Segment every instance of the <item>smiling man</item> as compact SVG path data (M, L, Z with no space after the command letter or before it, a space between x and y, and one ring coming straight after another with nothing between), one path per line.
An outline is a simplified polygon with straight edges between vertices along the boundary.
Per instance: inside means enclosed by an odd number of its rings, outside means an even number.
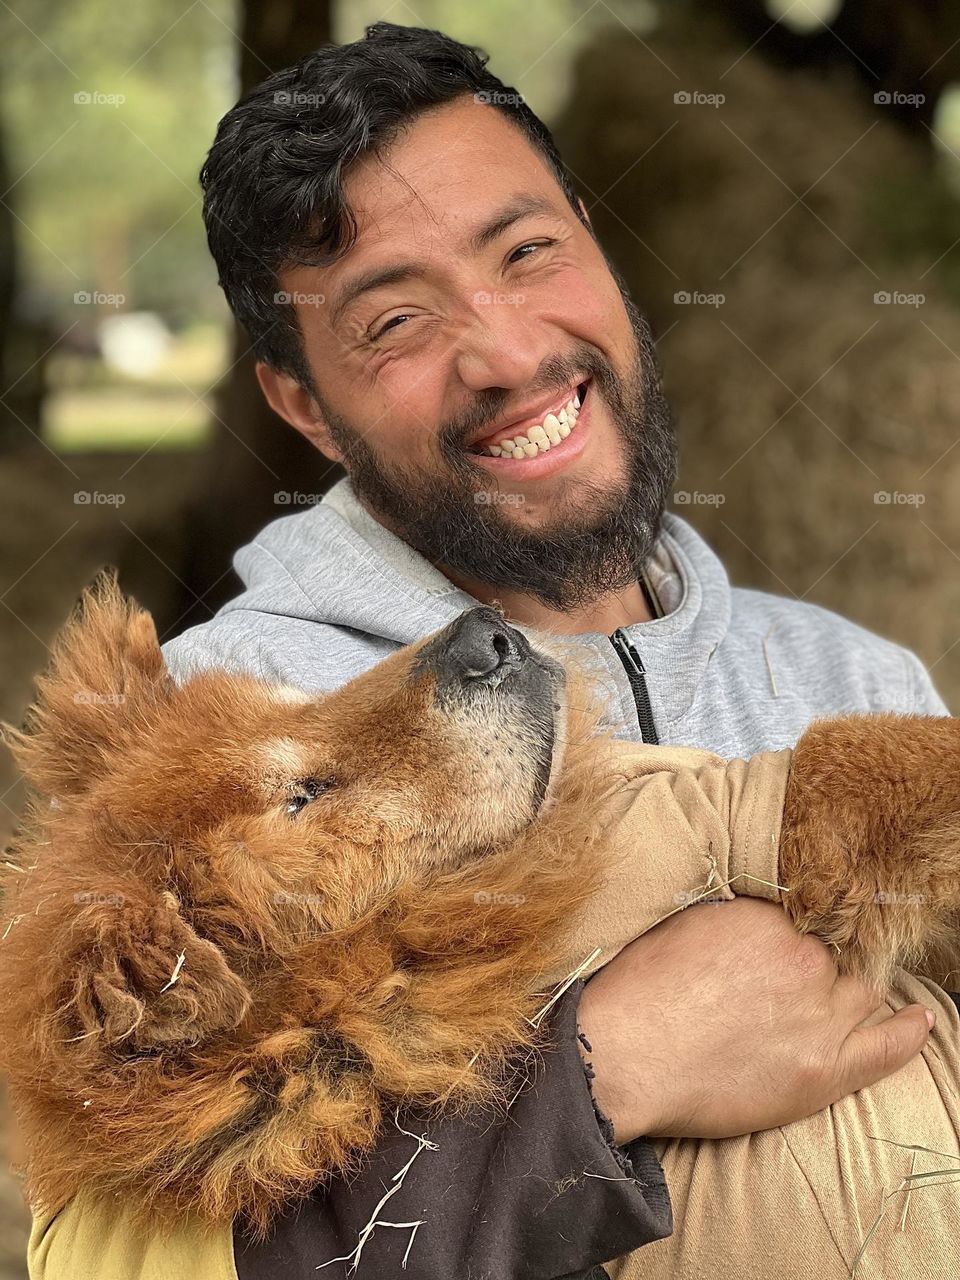
M675 464L673 432L659 385L650 331L614 274L591 231L583 202L510 116L475 93L456 98L412 120L391 145L387 164L373 154L357 160L343 183L343 196L357 223L352 245L330 234L329 251L343 255L326 267L289 266L278 274L302 334L304 367L261 363L257 369L265 394L277 412L348 470L355 492L376 517L471 595L519 605L526 620L566 631L606 629L650 617L636 574L651 554ZM210 234L221 241L225 229L214 222Z
M593 235L586 210L546 128L476 51L434 32L379 23L352 45L324 48L266 80L224 117L202 173L205 226L227 300L255 344L261 388L276 412L349 473L322 501L273 522L234 558L245 589L213 619L166 644L164 654L176 678L216 665L249 671L311 691L328 691L480 602L497 603L518 626L568 634L595 665L621 736L705 747L732 757L792 745L815 716L885 709L940 714L945 710L916 657L815 607L731 588L721 563L691 527L663 510L675 473L675 444L649 329ZM751 1133L806 1116L903 1065L923 1046L928 1022L917 1005L863 1027L878 1002L768 903L741 901L682 912L635 942L584 987L576 983L554 1010L550 1047L505 1117L431 1117L388 1128L373 1160L350 1185L334 1181L290 1209L265 1243L237 1237L213 1258L191 1233L178 1256L183 1276L300 1280L359 1246L369 1275L426 1280L547 1280L604 1273L593 1268L673 1231L669 1195L650 1135L720 1137ZM171 1274L117 1217L90 1212L60 1215L60 1271L38 1261L56 1235L37 1227L32 1275L58 1278L95 1253L100 1280ZM396 1187L380 1220L420 1225L417 1237L388 1226L364 1233L389 1187Z

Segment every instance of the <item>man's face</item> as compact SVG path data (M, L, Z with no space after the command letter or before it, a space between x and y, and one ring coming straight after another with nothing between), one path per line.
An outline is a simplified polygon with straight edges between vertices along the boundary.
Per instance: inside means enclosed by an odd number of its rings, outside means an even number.
M541 155L498 110L465 97L419 117L380 157L367 156L349 169L343 192L359 226L356 244L330 268L297 267L283 272L280 283L293 299L314 384L315 428L308 432L325 454L343 462L360 496L384 522L435 563L486 583L530 592L558 609L584 603L635 580L638 565L649 552L674 468L673 436L656 376L649 332Z

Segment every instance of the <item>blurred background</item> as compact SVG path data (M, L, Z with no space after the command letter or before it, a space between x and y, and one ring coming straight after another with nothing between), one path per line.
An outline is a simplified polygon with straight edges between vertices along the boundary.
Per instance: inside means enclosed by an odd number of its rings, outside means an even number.
M50 641L83 587L104 563L119 565L122 584L155 613L163 640L210 616L236 589L230 554L283 508L276 493L321 490L336 478L326 462L263 405L246 348L222 300L202 229L197 173L221 115L256 81L327 40L351 41L376 19L437 28L489 50L492 69L552 126L600 237L653 325L680 434L682 466L672 506L705 533L737 582L830 607L918 651L954 712L960 708L960 9L954 0L494 0L479 6L452 0L137 0L11 0L0 10L0 718L19 722ZM0 1280L23 1277L27 1217L16 1177L0 1185ZM0 761L0 831L10 835L22 796L7 754Z

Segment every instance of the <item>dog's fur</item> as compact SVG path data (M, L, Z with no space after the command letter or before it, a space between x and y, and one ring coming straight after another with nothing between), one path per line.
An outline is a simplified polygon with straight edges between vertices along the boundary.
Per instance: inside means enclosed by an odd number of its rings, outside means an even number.
M310 1189L327 1171L348 1172L397 1104L464 1106L496 1101L511 1053L536 1042L537 978L558 961L566 921L598 884L600 865L591 850L601 831L589 818L601 789L590 760L591 714L571 702L565 765L541 820L530 824L535 752L528 717L476 719L436 707L431 673L413 674L418 650L407 648L327 699L313 699L248 677L208 671L178 689L165 670L152 620L104 578L62 633L25 732L7 730L7 738L34 792L27 823L10 856L5 907L9 931L0 946L0 1053L18 1115L32 1201L57 1208L92 1176L105 1191L147 1190L152 1215L171 1219L187 1204L214 1219L242 1215L261 1233L280 1204ZM332 776L338 784L293 818L284 811L301 779ZM484 904L497 894L524 897L524 912L492 911Z
M57 1208L85 1185L127 1194L151 1221L170 1222L187 1206L216 1221L240 1215L261 1236L281 1205L354 1168L395 1107L496 1104L514 1056L537 1047L533 1018L546 999L537 984L562 960L568 922L603 880L602 774L596 762L597 704L574 671L552 710L548 791L541 805L544 722L507 696L470 706L440 699L432 655L446 633L399 652L334 694L319 699L235 673L202 672L178 688L165 670L152 620L105 576L60 635L25 728L5 734L33 791L25 825L9 857L0 963L0 1054L21 1128L30 1197L37 1204ZM838 945L845 966L882 984L892 965L935 944L951 955L960 889L960 736L953 721L864 716L812 727L796 753L781 846L788 907L800 927ZM876 891L924 895L917 911L884 914ZM493 895L523 896L523 912L488 910Z

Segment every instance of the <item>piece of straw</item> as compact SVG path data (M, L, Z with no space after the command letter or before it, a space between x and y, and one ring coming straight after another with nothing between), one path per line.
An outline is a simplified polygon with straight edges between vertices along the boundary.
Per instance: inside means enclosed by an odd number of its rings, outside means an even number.
M950 1170L937 1170L907 1175L899 1187L892 1191L882 1195L881 1208L860 1246L849 1273L850 1280L855 1280L859 1266L873 1237L886 1213L887 1201L905 1190L920 1190L935 1186L955 1185L960 1182L960 1177L945 1178L946 1174L960 1174L960 1170L952 1169ZM944 1178L942 1181L932 1181L937 1178Z
M905 1230L907 1216L912 1190L912 1185L908 1190L905 1198L903 1211L899 1226L899 1230ZM910 1177L912 1178L916 1171L916 1167L918 1152L914 1151L912 1154L912 1160Z
M419 1226L424 1224L424 1220L406 1223L396 1223L380 1220L378 1214L384 1206L401 1188L408 1172L419 1155L425 1150L439 1150L438 1145L427 1139L425 1135L418 1136L402 1129L399 1123L399 1113L395 1113L395 1126L403 1134L414 1139L419 1144L407 1163L391 1178L395 1185L387 1190L374 1209L369 1220L359 1234L357 1247L351 1254L331 1259L314 1268L318 1270L339 1261L350 1261L349 1273L356 1272L364 1246L377 1227L385 1227L397 1229L413 1229L401 1266L405 1269L410 1249Z
M540 1009L533 1019L526 1019L531 1026L537 1027L545 1015L562 996L565 992L577 979L583 971L595 958L601 954L601 948L594 949L560 985L546 1005Z
M176 982L180 974L185 960L185 953L181 952L178 956L175 968L168 982L160 989L160 993L164 992Z

